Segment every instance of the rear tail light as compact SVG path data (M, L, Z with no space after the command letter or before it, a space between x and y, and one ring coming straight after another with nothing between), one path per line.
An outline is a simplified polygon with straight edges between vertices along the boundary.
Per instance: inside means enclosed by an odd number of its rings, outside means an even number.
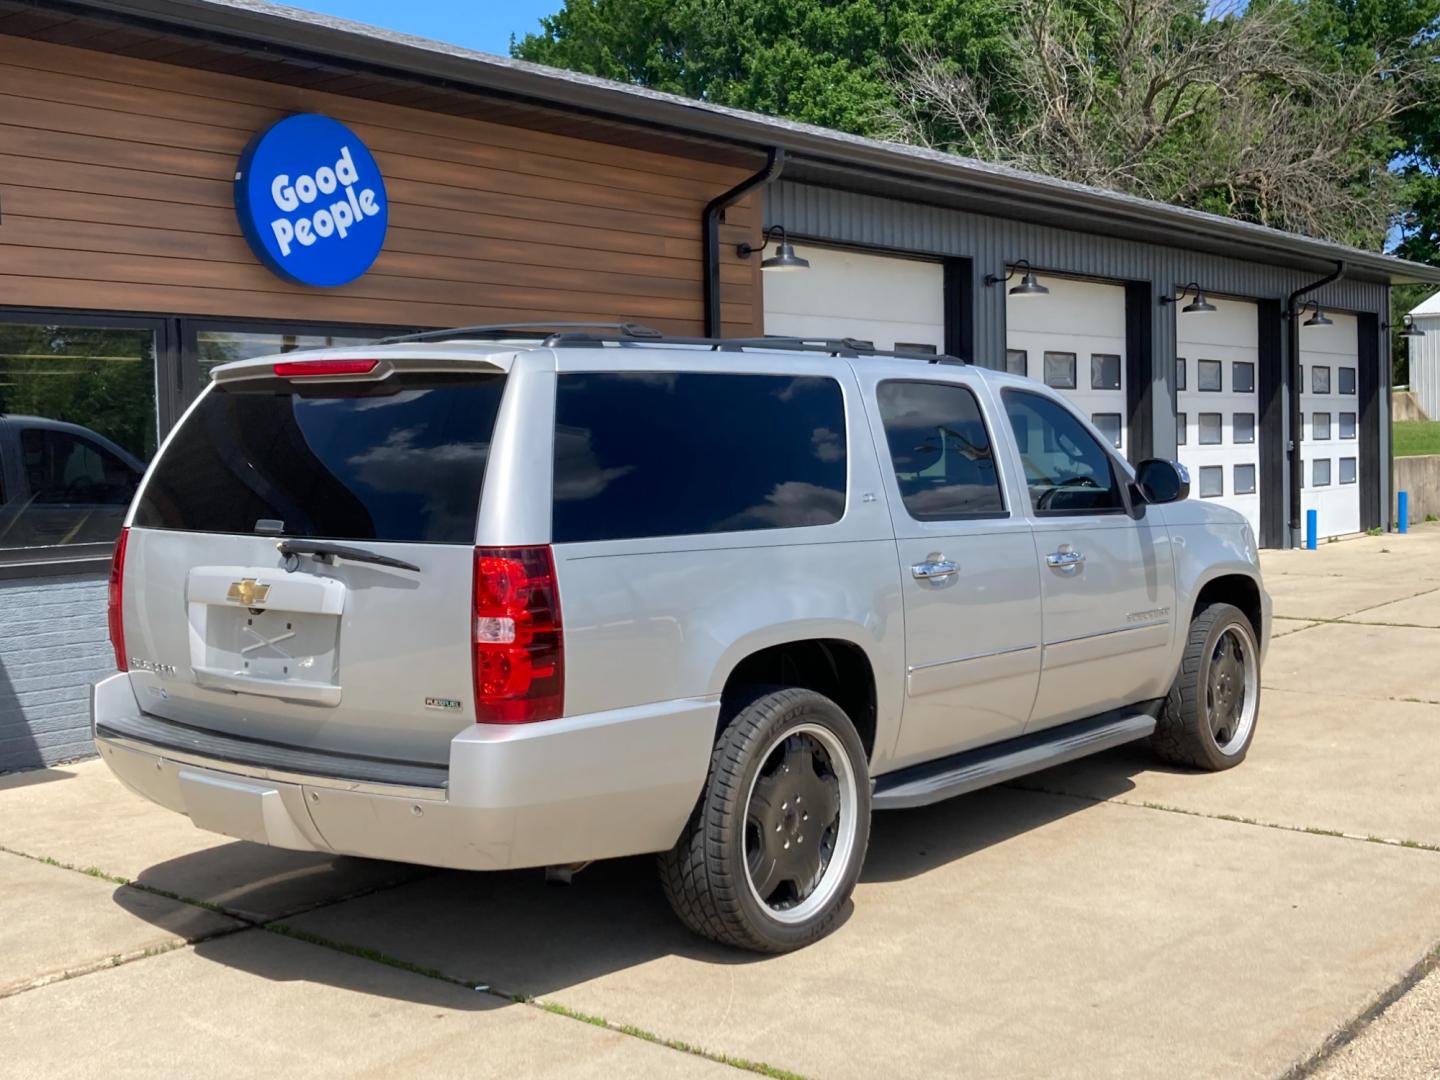
M328 377L370 374L380 362L376 359L333 359L327 360L281 362L273 366L274 376L286 378L305 377Z
M129 529L123 528L114 546L109 579L107 612L109 637L113 646L116 666L119 671L127 671L128 667L123 620L123 582L125 558Z
M483 723L523 723L558 718L563 712L563 634L552 552L548 546L476 548L473 587L473 660L477 721Z

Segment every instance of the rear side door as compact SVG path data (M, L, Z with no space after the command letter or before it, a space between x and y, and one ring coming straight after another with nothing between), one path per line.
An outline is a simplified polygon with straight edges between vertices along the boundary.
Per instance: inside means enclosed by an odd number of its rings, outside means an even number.
M1030 729L1043 728L1162 695L1166 688L1174 602L1173 562L1167 529L1142 504L1132 510L1122 467L1066 403L1048 394L1011 387L1000 392L1025 481L1043 599L1044 625L1043 663Z
M1022 734L1039 682L1041 599L1029 522L1011 507L998 458L994 426L983 410L984 389L963 379L883 377L864 374L873 434L880 449L901 574L905 619L906 689L896 763L902 766Z

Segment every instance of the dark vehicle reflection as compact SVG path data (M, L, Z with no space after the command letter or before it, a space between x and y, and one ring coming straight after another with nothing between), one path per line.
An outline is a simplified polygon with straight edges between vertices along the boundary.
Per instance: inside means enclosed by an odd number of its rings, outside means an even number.
M76 424L34 416L0 415L0 548L112 542L118 534L128 506L144 473L144 463L105 436Z

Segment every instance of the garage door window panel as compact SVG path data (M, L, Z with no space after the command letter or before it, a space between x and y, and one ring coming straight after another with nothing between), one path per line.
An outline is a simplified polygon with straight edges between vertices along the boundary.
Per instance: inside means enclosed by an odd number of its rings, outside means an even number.
M1339 465L1339 483L1343 485L1356 483L1357 477L1357 458L1353 457L1340 458Z
M1317 412L1312 414L1311 423L1311 439L1315 441L1323 441L1331 439L1331 415L1327 412Z
M1224 471L1223 466L1203 466L1199 471L1199 493L1202 498L1215 498L1224 496Z
M1234 413L1232 420L1232 426L1233 442L1237 444L1250 444L1256 441L1255 425L1255 413Z
M1121 357L1115 354L1091 354L1091 389L1116 390L1121 389Z
M1338 392L1343 395L1353 395L1357 394L1356 368L1341 366L1338 370Z
M1330 366L1317 365L1312 368L1312 388L1311 392L1318 395L1331 393L1331 370Z
M1237 464L1234 468L1234 494L1238 495L1245 494L1254 494L1256 490L1256 466L1252 464Z
M1044 380L1047 386L1057 389L1075 389L1077 385L1076 380L1076 368L1077 358L1075 353L1047 351L1044 354Z
M1120 413L1098 413L1092 415L1092 423L1110 443L1118 449L1121 445L1122 427L1122 419Z
M1255 389L1255 365L1250 362L1236 362L1232 363L1232 393L1253 393Z
M1028 373L1028 352L1023 349L1006 349L1006 373L1025 377Z
M1204 445L1219 445L1223 443L1223 418L1221 413L1200 413L1199 418L1199 444Z
M1329 486L1331 482L1331 461L1326 457L1312 461L1312 486L1317 487Z
M1344 440L1352 440L1357 438L1357 414L1352 412L1341 412L1339 416L1339 437Z
M1202 359L1197 361L1197 387L1200 392L1223 392L1223 365L1219 360Z

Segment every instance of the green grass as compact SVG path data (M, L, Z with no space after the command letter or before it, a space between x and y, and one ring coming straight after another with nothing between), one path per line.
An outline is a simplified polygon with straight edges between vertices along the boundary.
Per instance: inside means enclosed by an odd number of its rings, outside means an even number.
M1397 421L1393 423L1393 436L1394 456L1403 457L1440 454L1440 421Z

